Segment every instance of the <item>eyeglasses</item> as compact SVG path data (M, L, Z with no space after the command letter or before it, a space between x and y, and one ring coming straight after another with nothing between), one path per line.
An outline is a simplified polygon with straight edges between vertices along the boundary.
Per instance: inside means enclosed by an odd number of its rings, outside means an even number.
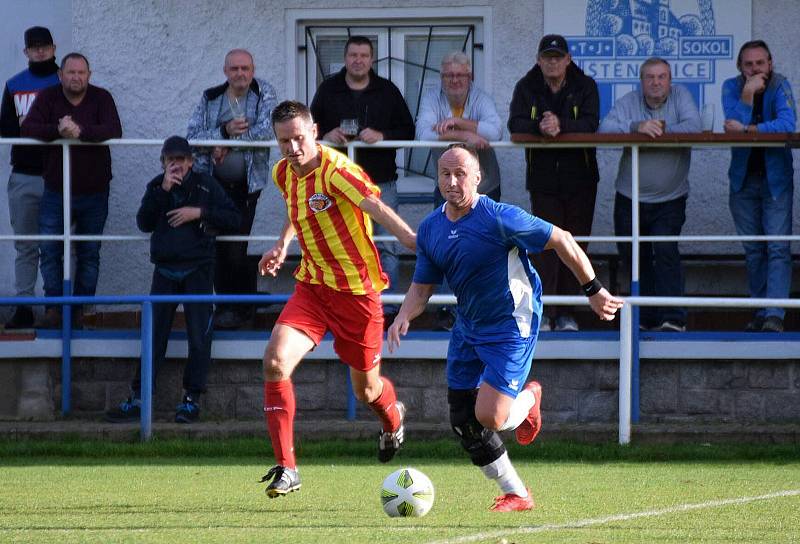
M467 73L441 73L442 80L443 79L458 80L469 79L471 74Z

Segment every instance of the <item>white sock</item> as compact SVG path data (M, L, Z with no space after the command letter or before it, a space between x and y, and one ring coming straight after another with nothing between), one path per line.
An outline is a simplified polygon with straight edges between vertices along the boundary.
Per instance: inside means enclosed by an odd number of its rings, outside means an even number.
M497 431L502 431L514 429L522 423L528 415L531 409L535 405L536 399L532 392L528 390L522 390L511 405L507 419Z
M525 485L519 477L510 460L506 451L502 456L491 463L480 468L484 475L489 479L495 480L503 494L513 493L521 497L527 497L528 494Z

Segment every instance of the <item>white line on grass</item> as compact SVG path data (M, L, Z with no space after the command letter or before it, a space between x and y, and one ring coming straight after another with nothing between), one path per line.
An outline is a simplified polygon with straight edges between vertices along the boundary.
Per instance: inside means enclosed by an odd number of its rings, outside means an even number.
M692 504L679 505L662 509L612 515L598 518L593 518L560 524L548 524L537 526L525 526L475 534L450 539L434 541L428 544L457 544L473 542L486 539L503 537L513 535L538 533L568 529L573 529L605 524L616 521L626 521L639 518L651 517L669 514L737 504L743 504L752 502L800 495L800 489L795 489L754 496L718 500Z

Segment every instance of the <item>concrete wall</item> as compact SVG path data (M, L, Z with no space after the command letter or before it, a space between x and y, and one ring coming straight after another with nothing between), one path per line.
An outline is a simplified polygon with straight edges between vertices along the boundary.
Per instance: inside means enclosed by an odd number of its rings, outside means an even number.
M641 419L643 423L735 423L800 424L800 361L686 361L644 360L641 366ZM615 423L618 419L618 363L614 361L535 361L531 376L543 385L543 416L548 423L563 424ZM260 361L225 361L216 361L209 376L208 393L201 398L202 419L207 420L252 420L262 418L263 392ZM103 411L125 399L137 360L78 359L73 361L73 414L78 417L99 419ZM385 364L382 371L395 382L399 396L409 408L409 421L424 423L446 422L448 415L443 361L398 360ZM0 419L49 419L57 416L61 390L60 365L57 360L24 362L0 361L0 375L16 375L26 386L16 400L13 391L0 405ZM345 410L346 368L340 362L308 361L300 365L294 376L299 420L342 419ZM158 378L154 406L155 419L171 420L180 397L183 363L168 361ZM374 418L368 408L358 405L358 419Z
M174 133L185 133L187 120L203 89L223 81L222 66L224 53L234 47L246 47L255 54L257 75L273 83L280 98L286 98L287 35L296 29L286 27L286 10L300 8L362 8L364 3L351 0L262 0L232 0L224 5L206 0L107 2L100 0L43 0L32 3L5 0L3 11L14 15L3 19L5 54L0 74L4 79L14 73L21 65L19 50L22 30L33 20L59 28L71 13L70 35L57 34L60 55L70 47L85 53L92 63L94 83L108 88L116 99L126 138L161 138ZM458 5L491 7L491 28L486 29L494 54L487 62L492 66L493 80L486 85L495 97L502 118L506 118L514 84L533 64L536 44L543 34L543 0L460 0ZM685 234L734 233L727 206L727 151L696 151L691 172L692 190ZM136 234L134 217L145 183L158 172L157 150L138 147L117 147L113 150L114 170L107 234ZM793 83L796 96L800 90L800 63L794 53L800 49L800 11L795 0L753 0L752 36L766 38L772 47L776 66ZM98 294L146 293L151 271L146 242L110 242L103 245ZM598 236L612 234L613 187L618 151L600 152L601 177L594 231ZM499 153L503 172L504 200L529 207L523 179L524 162L521 150L504 150ZM253 234L275 234L283 220L282 205L275 190L270 186L262 197ZM13 294L13 249L9 242L0 246L0 295ZM739 244L706 244L699 246L685 246L686 251L740 253ZM384 1L384 7L442 7L441 0ZM427 210L424 206L402 210L411 223L417 223ZM0 232L11 233L7 219L0 215ZM800 191L795 196L795 216L800 219ZM6 214L5 192L0 195L0 214ZM251 244L251 254L264 250L265 243ZM2 160L0 178L7 179L8 167ZM608 243L595 246L596 251L614 250ZM9 35L18 43L9 47Z

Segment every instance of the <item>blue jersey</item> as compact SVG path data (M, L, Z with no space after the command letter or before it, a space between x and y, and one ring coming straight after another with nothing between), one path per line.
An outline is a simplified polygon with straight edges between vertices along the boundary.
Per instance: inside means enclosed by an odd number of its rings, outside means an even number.
M417 233L417 259L413 282L421 284L440 284L445 277L457 299L457 326L474 342L492 342L529 337L536 334L541 313L541 281L529 261L527 253L540 253L549 240L553 225L528 213L516 206L495 202L485 196L480 196L472 211L455 222L449 221L442 207L438 208L423 220Z

